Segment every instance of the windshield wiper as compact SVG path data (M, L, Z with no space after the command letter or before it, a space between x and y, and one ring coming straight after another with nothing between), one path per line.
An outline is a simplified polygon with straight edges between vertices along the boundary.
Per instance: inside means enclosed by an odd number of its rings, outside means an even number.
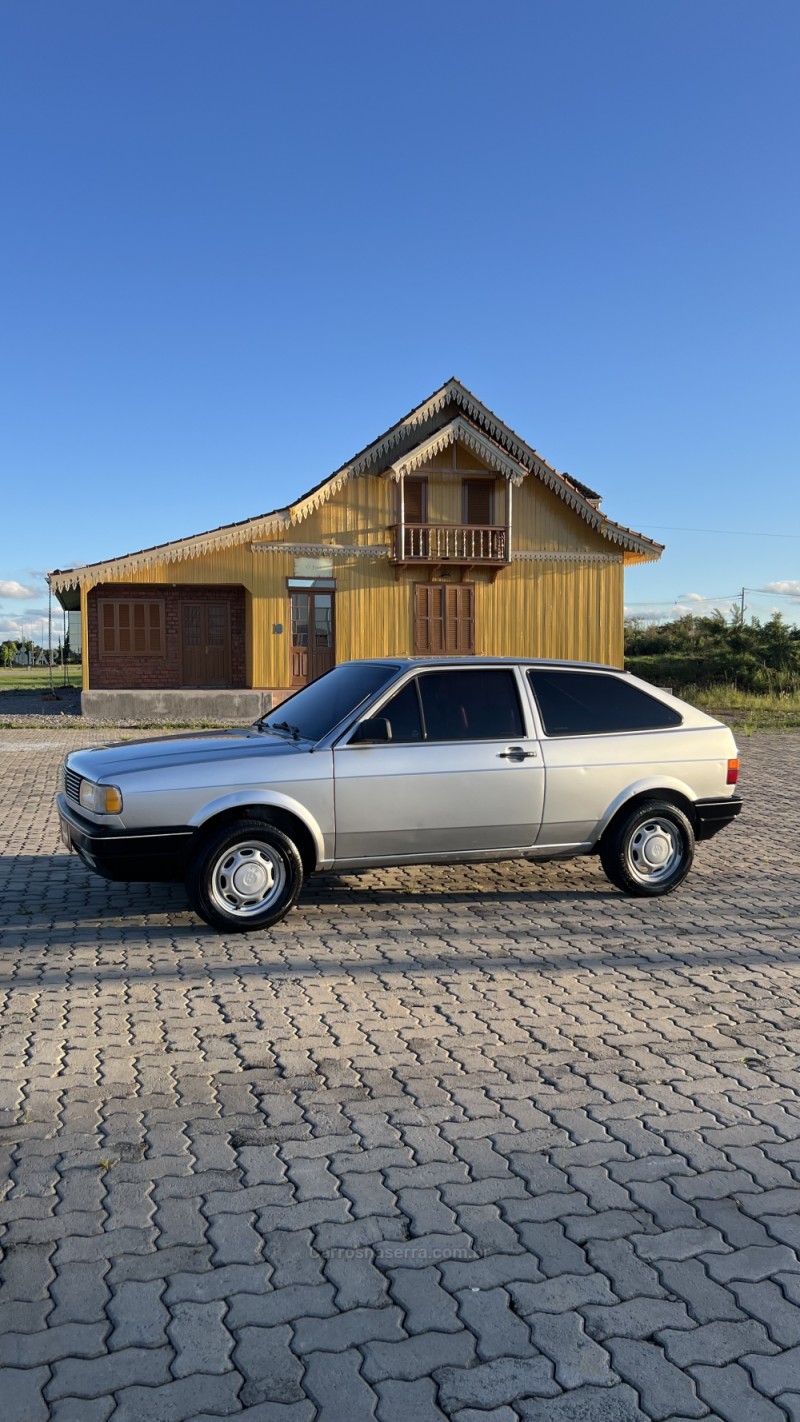
M281 722L273 722L265 729L270 729L286 731L296 742L300 737L300 733L299 728L286 721Z

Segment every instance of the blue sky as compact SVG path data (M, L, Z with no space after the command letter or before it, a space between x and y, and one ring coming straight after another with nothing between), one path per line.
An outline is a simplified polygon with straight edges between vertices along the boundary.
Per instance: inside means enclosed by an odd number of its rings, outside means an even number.
M603 492L606 513L668 544L662 562L627 574L627 603L645 615L728 603L741 587L800 591L798 344L800 328L800 8L795 1L679 0L535 0L269 3L265 0L25 0L0 12L0 138L3 180L0 327L0 634L41 621L44 569L103 558L285 505L454 374L553 463ZM800 601L761 591L746 600L763 617L775 606L800 622Z

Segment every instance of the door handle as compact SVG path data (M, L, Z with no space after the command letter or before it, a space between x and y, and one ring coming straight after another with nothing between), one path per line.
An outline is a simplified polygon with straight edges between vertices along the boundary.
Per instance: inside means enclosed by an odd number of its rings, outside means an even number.
M498 753L498 758L507 758L513 760L520 761L526 758L536 758L538 755L537 749L525 751L522 746L511 746L505 751Z

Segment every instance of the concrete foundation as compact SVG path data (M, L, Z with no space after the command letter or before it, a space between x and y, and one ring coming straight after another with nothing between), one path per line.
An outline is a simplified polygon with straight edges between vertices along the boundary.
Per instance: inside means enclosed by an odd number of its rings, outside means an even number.
M247 725L270 710L287 696L288 692L253 689L210 689L126 690L83 690L81 697L81 713L88 718L106 721L177 721L232 720Z

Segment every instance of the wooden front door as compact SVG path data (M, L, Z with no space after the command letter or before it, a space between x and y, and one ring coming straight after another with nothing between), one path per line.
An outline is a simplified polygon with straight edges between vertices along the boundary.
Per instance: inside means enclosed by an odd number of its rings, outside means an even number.
M295 688L305 685L335 667L334 595L332 591L291 591L291 622L290 685Z
M414 653L419 656L436 655L472 655L475 648L474 612L474 586L470 584L416 584L414 591Z
M182 655L182 685L189 687L222 687L231 685L230 609L228 603L183 603L181 643Z

